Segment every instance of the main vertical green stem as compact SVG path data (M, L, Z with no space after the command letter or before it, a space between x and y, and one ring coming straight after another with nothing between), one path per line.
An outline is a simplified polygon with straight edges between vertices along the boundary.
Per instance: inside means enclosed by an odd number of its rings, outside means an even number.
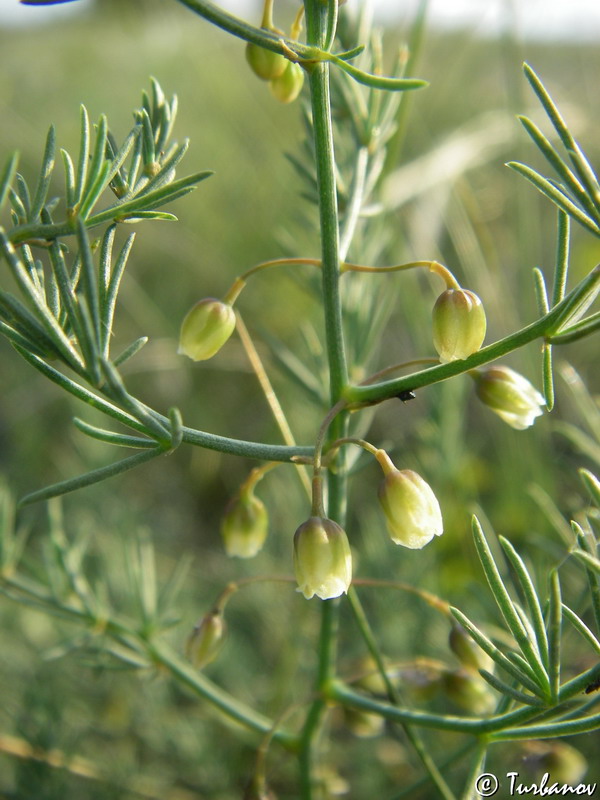
M348 380L343 334L340 288L339 228L329 85L329 65L322 62L311 67L309 75L318 190L322 269L322 291L325 325L326 349L330 374L330 402L333 407L340 399ZM315 689L318 696L310 708L303 731L299 757L300 763L301 791L303 800L312 800L314 792L315 754L326 706L321 692L335 675L339 600L323 600L319 646L319 663ZM307 31L307 44L323 48L326 44L327 30L327 4L317 0L305 0ZM345 477L342 469L328 476L328 516L343 525L346 503ZM334 418L329 433L335 439L344 435L348 416L343 413Z
M342 315L340 295L339 231L333 138L331 119L329 82L329 64L321 62L312 67L309 75L319 201L319 215L321 238L323 295L326 343L330 372L330 392L331 406L337 402L347 382L347 372L342 327ZM327 7L318 0L306 0L307 39L309 45L323 46L326 33Z

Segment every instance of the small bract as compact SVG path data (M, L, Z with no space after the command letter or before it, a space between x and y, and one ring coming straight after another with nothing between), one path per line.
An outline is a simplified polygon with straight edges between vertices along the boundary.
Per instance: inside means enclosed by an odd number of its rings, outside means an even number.
M221 525L221 533L227 555L243 558L252 558L262 549L268 533L268 514L264 503L250 490L242 490L230 503L225 512Z
M236 324L235 313L232 306L214 298L205 298L197 303L186 315L181 326L178 353L185 355L195 361L207 360L216 354L230 337L234 330Z
M387 528L393 542L411 549L421 549L435 537L443 534L443 523L440 506L433 491L420 475L411 470L398 470L393 468L388 470L379 488L379 499L386 517Z
M472 291L461 289L448 289L440 295L435 304L433 311L433 339L435 348L442 362L447 362L466 358L473 353L479 350L485 337L486 329L486 316L481 300Z
M533 425L536 418L542 415L545 404L545 399L526 378L506 366L499 365L484 367L473 372L473 376L476 383L476 393L480 400L497 414L512 427L518 430L523 430Z
M297 529L294 536L294 568L299 589L308 600L315 595L322 599L330 599L346 593L351 582L352 570L351 551L346 533L339 525L330 519L315 516L310 518Z

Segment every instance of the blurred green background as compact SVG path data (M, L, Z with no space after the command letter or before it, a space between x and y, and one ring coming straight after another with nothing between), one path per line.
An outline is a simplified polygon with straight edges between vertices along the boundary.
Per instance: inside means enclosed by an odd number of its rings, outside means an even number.
M149 335L150 344L123 369L128 385L160 411L177 404L189 426L238 438L279 442L280 437L238 339L233 339L214 361L193 365L175 354L182 315L200 297L222 295L237 275L259 261L288 254L318 256L314 207L301 196L302 184L284 153L297 151L303 136L302 103L280 107L246 67L243 44L212 28L176 3L102 1L89 13L58 25L0 30L0 161L18 146L23 174L35 176L49 123L56 123L59 145L76 150L79 104L84 102L94 120L104 111L116 135L125 135L150 74L181 101L175 137L192 139L183 173L212 168L216 174L171 208L180 222L141 224L123 286L114 334L123 346L138 336ZM531 269L539 265L550 279L555 255L556 216L549 203L502 164L519 159L545 170L514 116L526 112L548 130L520 69L524 58L538 71L593 163L599 163L597 85L600 51L592 45L520 42L513 36L481 40L468 31L445 33L428 30L417 74L432 85L413 97L398 170L389 177L383 195L390 206L382 264L417 258L439 258L482 298L488 312L490 342L536 316ZM46 800L148 796L173 800L240 798L253 765L253 737L241 733L169 681L113 671L90 653L48 659L74 632L39 613L0 600L0 793L7 798ZM543 589L548 568L563 557L560 515L574 516L588 503L575 469L594 464L565 434L569 423L590 434L581 398L559 375L556 410L525 433L513 431L474 401L468 377L424 390L408 405L392 401L377 409L368 439L396 453L399 465L419 469L435 489L444 510L446 536L422 554L391 548L374 497L379 475L368 463L352 478L348 528L360 576L415 581L479 618L494 613L484 592L469 534L469 515L477 509L491 527L521 547ZM223 508L251 467L250 462L188 447L119 478L63 499L69 535L85 531L91 536L91 571L108 569L117 607L126 593L122 562L125 545L138 529L149 530L157 549L159 575L166 576L185 552L195 558L172 639L178 648L226 582L243 576L290 573L290 536L307 514L306 500L291 468L274 470L259 488L272 518L267 549L250 563L226 560L217 530ZM218 682L271 715L306 697L315 655L316 607L280 585L258 584L234 599L228 610L229 637L221 658L207 670ZM85 439L69 422L74 414L98 420L25 365L4 340L0 342L0 471L16 496L109 462L116 457L107 445ZM326 409L297 389L271 356L264 332L287 345L313 369L319 345L306 336L308 322L321 332L320 310L304 287L305 272L280 270L256 277L238 303L300 443L310 444ZM396 592L364 590L364 601L389 659L403 664L416 655L453 662L447 646L447 624L425 605ZM369 741L349 736L336 717L333 752L351 797L379 796L415 776L415 767L401 743L388 734ZM429 314L438 286L410 275L379 278L397 303L371 370L395 360L430 354ZM13 754L8 737L90 759L101 779L86 779ZM587 341L557 351L597 392L597 348ZM572 274L581 278L600 258L600 244L584 231L573 230ZM45 507L36 505L21 514L30 532L29 558L35 563L47 534ZM342 674L352 674L365 652L349 617L344 615ZM282 797L295 797L293 765L276 750L270 760L274 786ZM506 361L540 386L539 346L535 343ZM387 28L386 45L390 56L409 31ZM434 752L447 752L452 737L437 734L428 739ZM524 751L505 747L498 763L514 764ZM580 572L566 572L565 587L577 594ZM594 738L580 736L576 746L593 754ZM296 9L277 9L287 27Z

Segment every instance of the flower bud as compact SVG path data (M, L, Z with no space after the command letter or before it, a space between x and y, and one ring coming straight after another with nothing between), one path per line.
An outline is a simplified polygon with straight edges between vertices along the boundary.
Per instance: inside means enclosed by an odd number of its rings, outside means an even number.
M497 414L512 427L518 430L523 430L533 425L535 418L542 415L545 404L544 398L525 377L505 366L487 366L472 373L476 383L476 393L480 400Z
M255 74L263 80L270 81L279 78L284 72L288 63L286 58L282 55L253 43L248 43L246 47L246 58L250 67Z
M476 714L484 714L492 711L495 704L494 696L489 686L484 680L470 672L463 670L446 670L442 676L442 687L447 697L459 707Z
M347 592L351 580L352 570L350 546L345 531L336 523L330 519L313 516L297 529L294 536L294 568L299 589L308 600L316 595L322 599L331 599Z
M219 609L214 609L207 613L195 627L188 639L186 647L186 656L196 668L201 669L215 659L222 645L225 628L223 616Z
M444 667L442 663L426 659L417 659L409 664L402 666L399 673L400 682L402 687L408 690L413 699L418 702L427 702L433 699L439 690Z
M304 71L298 64L288 61L285 69L281 76L269 82L269 88L276 99L283 103L287 104L293 102L298 96L302 88L304 81Z
M233 498L226 509L221 525L221 533L227 555L243 558L250 558L256 555L261 549L266 539L268 530L268 515L264 503L254 495L252 489L242 489L237 496Z
M529 741L524 743L523 748L525 752L524 764L529 772L541 777L546 773L550 774L553 782L563 784L576 785L583 780L588 769L588 764L585 758L578 750L564 742Z
M236 323L235 316L232 306L213 298L207 298L198 302L186 315L181 326L178 353L185 355L195 361L207 360L217 353L229 338L233 332Z
M379 452L378 459L384 468L385 476L379 487L379 499L386 517L388 531L393 541L410 549L422 549L433 537L443 534L443 523L440 507L436 497L431 488L417 473L411 470L397 470L383 450Z
M360 738L371 738L379 735L384 731L385 721L382 717L375 714L356 709L344 708L344 719L349 730L356 736Z
M433 339L435 348L442 362L464 359L480 349L486 333L486 318L484 309L480 299L471 291L458 288L445 290L438 298L433 309Z

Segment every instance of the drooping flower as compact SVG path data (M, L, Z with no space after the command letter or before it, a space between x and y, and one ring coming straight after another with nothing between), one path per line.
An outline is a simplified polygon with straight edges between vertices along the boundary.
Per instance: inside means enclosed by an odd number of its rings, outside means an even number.
M218 352L232 334L236 324L235 313L231 305L213 298L205 298L194 305L185 317L181 326L178 353L185 355L195 361L206 360L210 358Z
M411 549L421 549L435 537L443 534L443 523L440 506L432 489L419 474L411 470L398 470L394 465L385 451L379 450L376 456L384 471L384 478L379 487L379 499L385 514L388 531L393 542Z
M256 555L261 549L266 539L268 531L268 514L264 503L256 496L251 488L243 488L231 501L226 510L221 525L221 533L225 547L228 556L236 556L242 558L250 558Z
M473 371L472 375L476 384L476 393L480 400L503 419L510 426L518 430L524 430L532 425L537 417L542 415L545 404L544 398L526 378L508 367L500 365L482 367Z
M194 628L187 641L186 650L187 657L197 669L201 669L215 659L222 646L225 629L223 615L220 609L214 609L205 615L202 619Z
M486 332L486 318L484 309L481 301L477 295L470 291L459 288L450 288L443 292L438 298L435 304L432 317L433 325L433 339L435 348L442 362L464 359L481 348Z
M460 669L454 670L447 669L442 674L442 687L447 697L458 706L475 714L485 714L491 712L495 705L495 698L488 684L477 675L470 671Z
M312 516L296 530L294 537L294 568L299 589L308 600L315 595L322 599L331 599L347 592L352 576L352 564L350 547L346 533L338 524L327 518Z

